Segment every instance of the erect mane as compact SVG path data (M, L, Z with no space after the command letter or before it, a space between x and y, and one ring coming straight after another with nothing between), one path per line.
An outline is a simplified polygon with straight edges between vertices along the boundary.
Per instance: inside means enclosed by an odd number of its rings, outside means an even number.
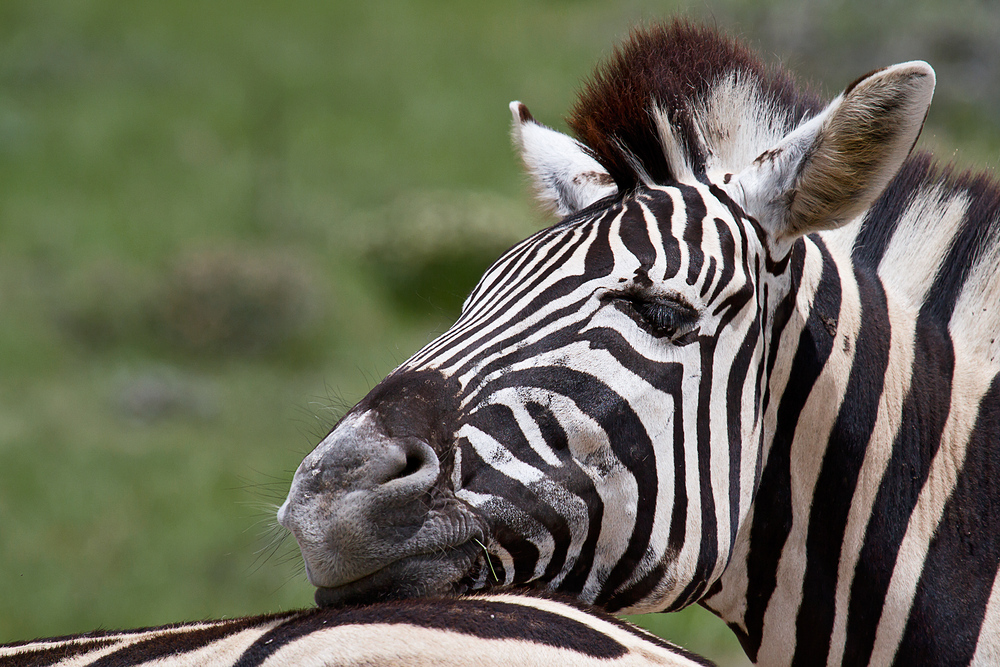
M709 168L723 168L733 171L750 162L794 127L823 108L818 97L798 91L785 71L766 67L750 49L714 30L677 20L671 23L636 30L595 73L585 87L567 123L614 179L621 193L641 182L666 183L676 180L684 171L703 172Z

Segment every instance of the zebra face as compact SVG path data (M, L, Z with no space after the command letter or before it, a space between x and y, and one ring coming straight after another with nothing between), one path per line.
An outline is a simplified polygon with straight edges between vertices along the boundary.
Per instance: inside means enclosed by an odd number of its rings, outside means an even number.
M396 371L406 373L436 371L457 382L460 420L456 425L451 489L484 519L498 579L506 583L538 582L612 609L669 605L689 582L712 579L726 562L736 529L750 502L756 451L741 457L741 447L761 440L753 410L759 396L759 371L766 306L756 272L765 254L757 231L722 189L695 183L641 190L621 200L598 205L516 246L487 271L455 326ZM476 584L491 583L483 572Z
M818 251L808 252L801 236L847 224L864 213L889 182L917 138L933 90L934 74L925 63L905 63L863 77L825 108L781 98L787 82L757 82L760 72L726 55L706 74L702 58L668 53L672 43L700 37L682 27L638 34L588 89L570 122L586 145L536 123L523 105L513 102L514 138L542 201L563 220L516 245L487 270L450 329L399 367L348 413L298 469L278 519L296 536L321 605L515 584L546 586L614 611L639 612L680 608L710 594L740 543L775 420L765 398L789 372L774 360L783 325L800 315L796 300L807 297Z
M652 592L659 607L686 582L710 577L724 559L751 492L741 469L757 462L715 455L758 437L753 419L744 417L739 402L727 401L731 375L757 377L763 315L755 271L764 256L759 234L724 191L712 185L694 184L644 189L620 200L607 200L529 238L506 253L484 275L452 327L395 371L342 420L300 467L280 517L297 537L322 604L356 600L393 588L393 595L421 594L447 589L536 582L612 608L629 607ZM720 346L732 350L733 369L719 367L714 355ZM752 383L743 390L752 406L758 389ZM711 513L698 510L708 498L719 506ZM714 549L704 549L702 534L713 534ZM722 433L722 443L711 442L711 433Z

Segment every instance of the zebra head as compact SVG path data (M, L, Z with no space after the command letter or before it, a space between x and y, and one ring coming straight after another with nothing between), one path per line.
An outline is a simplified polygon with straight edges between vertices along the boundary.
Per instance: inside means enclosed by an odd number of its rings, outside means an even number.
M934 73L925 63L905 63L863 76L827 106L796 92L784 74L769 72L747 50L709 31L679 23L637 32L591 80L569 121L576 139L542 126L518 103L513 103L514 137L541 200L562 219L513 247L486 271L451 328L395 370L341 420L299 467L278 518L297 538L320 605L530 582L615 610L646 611L679 608L703 597L725 569L754 497L769 427L765 405L781 376L775 366L776 324L795 316L795 283L803 277L802 235L842 226L863 214L891 180L917 138L933 91Z

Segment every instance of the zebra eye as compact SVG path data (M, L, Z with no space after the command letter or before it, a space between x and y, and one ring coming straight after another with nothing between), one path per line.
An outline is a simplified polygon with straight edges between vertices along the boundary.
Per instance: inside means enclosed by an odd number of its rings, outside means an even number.
M654 336L667 338L676 341L695 328L698 320L698 311L690 305L673 299L659 298L651 298L647 296L634 295L623 295L621 298L638 318L646 330Z

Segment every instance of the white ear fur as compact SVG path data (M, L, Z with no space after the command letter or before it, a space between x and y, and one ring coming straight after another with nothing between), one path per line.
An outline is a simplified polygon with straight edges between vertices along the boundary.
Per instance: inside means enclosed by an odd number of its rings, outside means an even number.
M536 195L545 208L562 217L573 214L602 198L615 193L617 189L608 173L577 141L566 135L546 127L534 121L526 106L516 101L509 104L513 117L512 137L533 183Z
M870 207L892 179L910 152L921 130L934 91L935 77L932 67L921 61L913 61L876 71L853 84L821 113L792 132L771 149L761 154L754 163L732 178L725 187L746 212L760 221L779 248L804 234L839 227L855 219Z

